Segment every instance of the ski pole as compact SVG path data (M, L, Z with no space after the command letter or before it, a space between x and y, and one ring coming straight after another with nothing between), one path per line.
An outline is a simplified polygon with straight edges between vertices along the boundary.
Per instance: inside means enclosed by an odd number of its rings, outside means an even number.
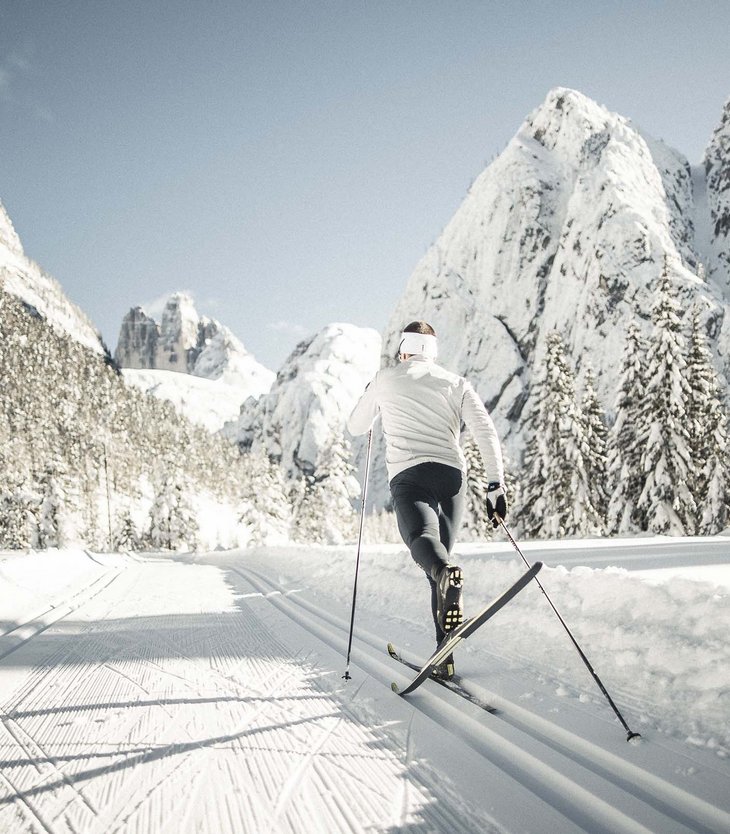
M627 742L641 737L640 733L632 731L597 674L563 618L555 606L539 580L535 576L535 581L562 625L576 649L579 655L627 733ZM510 542L529 568L530 564L524 555L503 520L497 516Z
M342 679L350 680L351 678L349 671L354 628L355 611L362 539L365 514L372 441L372 428L368 434L368 436L362 494L362 503L359 526L355 572L353 587L353 593L349 636L346 663L346 669Z

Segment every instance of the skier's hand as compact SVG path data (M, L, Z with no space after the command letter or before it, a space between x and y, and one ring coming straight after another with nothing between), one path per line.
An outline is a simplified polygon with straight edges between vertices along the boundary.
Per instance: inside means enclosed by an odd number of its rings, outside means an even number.
M501 521L505 519L507 510L506 497L503 485L498 482L491 482L488 484L487 499L487 513L488 517L492 522L494 528L498 527Z

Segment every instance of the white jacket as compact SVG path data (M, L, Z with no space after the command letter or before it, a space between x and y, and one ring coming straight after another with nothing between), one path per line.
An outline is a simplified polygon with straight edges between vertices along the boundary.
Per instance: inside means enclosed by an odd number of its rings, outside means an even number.
M466 473L466 463L459 441L463 421L478 443L488 481L504 482L502 455L495 427L486 409L469 382L462 377L448 371L421 355L415 355L394 367L381 370L367 387L348 419L347 427L352 435L365 434L380 413L386 445L386 462L389 481L401 471L424 462L437 462L452 466Z

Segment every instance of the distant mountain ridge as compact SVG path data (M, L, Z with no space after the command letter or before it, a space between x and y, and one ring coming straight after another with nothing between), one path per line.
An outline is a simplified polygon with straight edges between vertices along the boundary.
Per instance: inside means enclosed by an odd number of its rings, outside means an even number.
M316 473L333 442L343 440L345 433L345 421L365 387L378 370L381 339L376 330L343 323L335 323L325 327L311 338L300 343L292 352L278 373L271 390L257 401L251 400L246 402L237 421L226 426L225 433L236 440L243 448L263 449L271 459L278 461L287 480L296 481L303 476Z
M190 374L209 379L231 378L236 376L259 382L261 388L268 388L275 374L260 364L229 329L214 319L198 314L192 296L178 291L170 295L165 303L159 323L140 306L132 308L123 318L114 359L121 368L167 370Z

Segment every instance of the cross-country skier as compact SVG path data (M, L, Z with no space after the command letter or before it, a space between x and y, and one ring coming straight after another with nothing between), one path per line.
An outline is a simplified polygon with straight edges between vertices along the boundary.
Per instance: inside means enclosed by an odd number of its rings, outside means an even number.
M488 479L487 513L495 527L507 515L501 449L494 425L484 405L468 381L436 364L437 340L433 329L427 322L417 321L407 325L401 335L398 351L399 365L380 371L367 387L349 418L347 426L352 435L366 434L379 414L386 445L386 463L392 500L400 533L414 560L425 572L431 587L431 601L438 645L447 633L463 620L462 597L462 569L448 562L464 510L466 486L466 461L458 441L464 422L478 443ZM454 673L453 657L449 657L433 673L450 679Z

